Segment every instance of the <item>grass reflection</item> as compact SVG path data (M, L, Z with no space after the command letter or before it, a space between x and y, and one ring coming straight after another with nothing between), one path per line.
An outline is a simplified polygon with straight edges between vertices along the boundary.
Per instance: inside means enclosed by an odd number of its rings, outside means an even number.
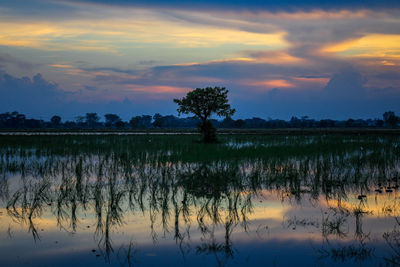
M25 225L35 241L41 238L35 222L42 217L44 210L50 210L58 228L71 233L78 233L83 214L90 214L99 251L107 262L111 262L114 254L127 256L121 262L130 266L135 260L135 246L131 241L126 247L115 249L113 232L128 227L127 217L143 215L153 243L157 245L159 238L170 234L184 257L192 252L213 256L217 265L226 265L236 252L232 238L234 232L250 232L257 201L263 197L263 191L274 195L284 203L292 205L301 205L306 201L325 210L319 220L306 220L299 217L289 218L285 223L286 227L295 230L297 226L311 226L319 229L322 237L330 248L321 250L335 260L358 257L361 262L373 256L367 245L369 239L363 230L363 217L375 215L367 205L367 201L373 197L378 201L380 195L396 194L400 177L400 139L396 137L362 136L226 136L221 144L206 145L193 142L190 136L82 136L76 137L6 136L0 140L0 198L4 201L8 216L16 222ZM397 203L376 202L376 206L385 217L398 213ZM396 229L383 236L393 250L395 260L398 255L398 242ZM331 239L352 241L356 243L343 247L335 247ZM201 239L192 240L193 228L200 233ZM349 222L355 220L354 235L350 235ZM244 142L251 145L241 146L231 144Z

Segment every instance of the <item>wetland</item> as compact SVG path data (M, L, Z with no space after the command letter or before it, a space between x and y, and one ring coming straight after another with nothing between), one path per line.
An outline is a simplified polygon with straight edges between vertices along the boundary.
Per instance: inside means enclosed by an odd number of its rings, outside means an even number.
M400 260L400 137L396 135L349 135L340 134L222 135L218 144L205 144L197 142L198 136L174 134L108 135L1 135L0 140L0 253L3 266L188 266L376 266L398 266Z

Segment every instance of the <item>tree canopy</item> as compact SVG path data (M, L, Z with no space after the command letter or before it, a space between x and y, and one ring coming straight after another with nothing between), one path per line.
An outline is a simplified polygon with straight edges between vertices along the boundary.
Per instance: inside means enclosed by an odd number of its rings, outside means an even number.
M235 113L235 109L232 109L229 104L227 95L229 91L224 87L207 87L205 88L196 88L195 90L188 92L186 96L181 99L174 99L174 102L178 104L179 106L177 110L179 115L182 114L187 114L191 113L198 117L201 121L200 127L199 127L203 135L203 140L207 142L212 142L216 140L215 133L215 129L209 120L213 113L219 116L231 117Z
M228 101L227 95L229 91L224 87L208 87L204 88L198 88L188 93L186 96L181 99L174 99L174 102L180 106L177 110L179 114L187 114L192 113L196 115L197 117L203 121L206 121L214 112L219 116L231 117L235 113L235 109L231 109L230 105Z
M400 120L400 118L398 116L397 117L393 111L388 111L383 114L383 116L384 122L388 124L392 127L394 128Z

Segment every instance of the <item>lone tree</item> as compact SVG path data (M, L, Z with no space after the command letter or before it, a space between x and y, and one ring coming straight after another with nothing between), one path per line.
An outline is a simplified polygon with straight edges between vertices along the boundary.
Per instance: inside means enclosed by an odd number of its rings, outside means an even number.
M235 113L235 109L231 109L230 105L228 104L228 100L227 95L229 91L223 87L208 87L204 88L198 88L190 92L184 97L181 99L174 99L174 102L180 106L177 110L179 115L193 113L200 121L199 128L202 134L204 142L216 142L216 129L209 120L210 116L213 114L217 114L217 116L221 116L230 117Z

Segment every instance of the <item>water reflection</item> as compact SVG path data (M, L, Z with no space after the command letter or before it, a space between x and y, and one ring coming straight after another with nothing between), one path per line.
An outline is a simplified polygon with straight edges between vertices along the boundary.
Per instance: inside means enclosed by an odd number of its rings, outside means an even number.
M245 140L246 144L254 143L255 147L230 145L245 142L231 137L227 148L224 144L207 146L192 143L190 137L93 137L34 137L19 137L17 144L3 139L0 163L0 197L4 206L0 227L8 233L8 243L18 245L17 237L12 237L11 225L28 231L36 243L47 242L41 238L45 231L61 230L69 235L92 235L93 239L82 240L82 245L90 247L94 240L98 246L91 250L108 264L131 266L136 263L150 265L147 257L140 258L140 251L151 244L161 249L174 243L179 252L180 264L196 261L200 266L207 262L217 266L253 264L261 260L270 264L282 264L282 257L273 258L273 253L263 252L251 259L251 250L246 256L246 241L260 249L267 244L290 240L299 240L298 249L306 244L312 252L311 262L324 262L350 265L354 263L396 265L400 260L399 201L399 138L388 137L382 144L382 137L293 137L289 138L269 137Z

